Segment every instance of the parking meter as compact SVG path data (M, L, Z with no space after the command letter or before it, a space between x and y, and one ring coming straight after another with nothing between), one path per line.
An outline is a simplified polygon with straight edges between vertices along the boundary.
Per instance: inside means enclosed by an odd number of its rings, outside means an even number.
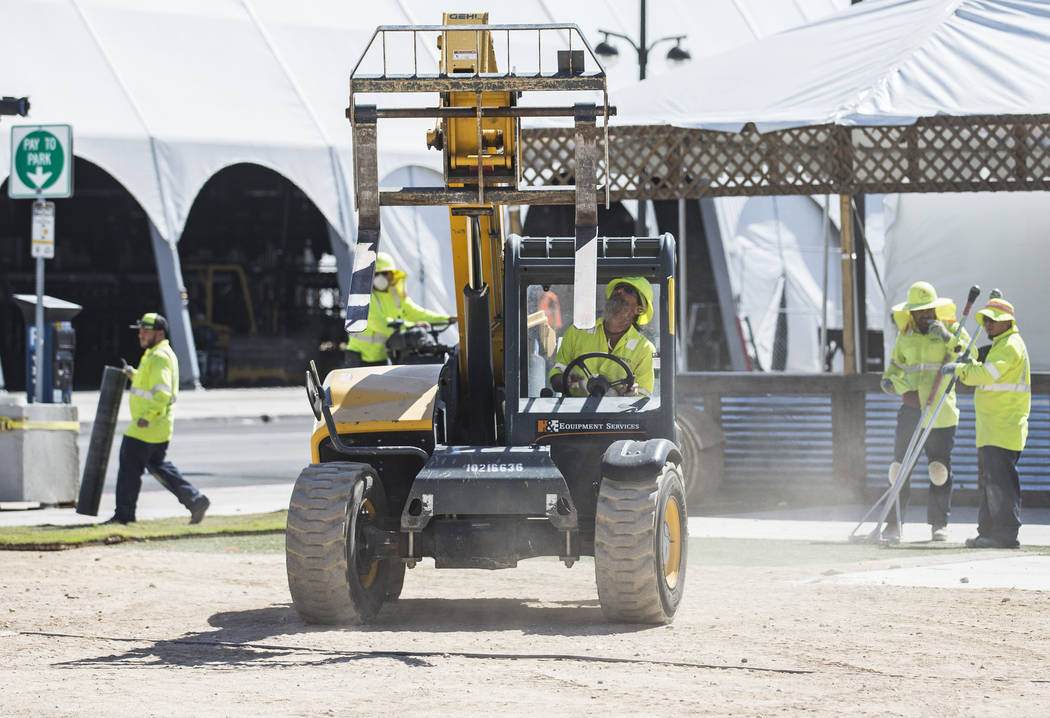
M75 333L70 320L80 312L82 307L76 304L45 295L43 299L44 317L44 331L41 339L44 343L44 365L40 374L43 385L44 403L71 403L74 367ZM17 294L13 295L26 323L26 389L28 402L33 403L36 393L37 369L35 365L37 334L35 322L36 295Z

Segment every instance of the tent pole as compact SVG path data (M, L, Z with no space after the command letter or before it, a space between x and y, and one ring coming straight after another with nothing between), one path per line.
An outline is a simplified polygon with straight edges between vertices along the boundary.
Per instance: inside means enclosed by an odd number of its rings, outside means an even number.
M149 226L164 310L169 323L169 339L179 361L181 389L202 389L195 345L188 309L188 299L182 276L176 243L170 242L161 235L154 223L150 221ZM136 311L137 316L151 309L138 307Z
M855 252L853 242L853 226L851 212L851 196L847 194L840 194L840 222L842 281L842 318L843 330L842 345L844 357L844 374L848 375L857 374L856 355L856 340L854 282L854 272Z
M830 229L829 204L829 195L824 195L822 224L824 245L823 266L823 282L822 315L820 333L820 344L819 353L821 365L821 371L830 371L830 367L825 367L827 342L827 316L829 281Z
M678 308L677 314L679 327L673 329L677 332L679 345L678 350L678 372L688 371L686 351L686 345L689 339L686 335L688 318L687 289L687 252L686 229L686 200L681 198L678 201L678 238L677 245L679 256L679 261L677 275L677 295L676 300Z
M853 229L854 263L854 287L855 299L854 306L855 318L854 322L858 372L862 373L866 370L868 350L867 329L867 308L866 304L867 290L867 244L865 216L866 212L866 195L858 194L851 197L851 211L850 218Z

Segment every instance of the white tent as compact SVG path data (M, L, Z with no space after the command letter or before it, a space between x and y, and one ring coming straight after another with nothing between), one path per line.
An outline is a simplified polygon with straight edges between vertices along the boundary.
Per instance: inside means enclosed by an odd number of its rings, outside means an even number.
M928 115L1024 114L1050 111L1050 76L1042 69L1050 65L1050 4L1033 0L868 0L847 11L708 59L701 65L674 70L613 94L612 100L620 110L614 124L656 124L735 131L752 121L762 130L826 123L851 125L906 124ZM1050 330L1024 308L1038 306L1046 256L1041 241L1047 210L1044 193L989 195L903 195L887 197L884 282L886 307L902 300L910 283L925 278L946 295L962 299L971 283L1001 287L1008 298L1017 300L1019 321L1031 349L1033 368L1050 370ZM779 274L798 287L808 284L815 274L785 263L761 267L762 283L743 283L740 271L732 278L744 315L763 317L771 299L769 278ZM726 254L755 252L756 223L735 224L740 201L718 200L723 235L734 239ZM873 276L868 277L869 327L889 326ZM812 228L786 244L793 249L821 242ZM747 202L767 207L761 216L770 216L781 199L753 198ZM878 218L869 213L869 238L878 250ZM793 352L799 363L789 358L789 368L797 368L806 356ZM773 235L783 248L784 232ZM838 322L835 305L829 322ZM886 331L887 350L894 332Z
M378 24L440 24L442 10L489 11L491 23L577 22L592 45L601 37L598 27L636 37L639 31L638 0L592 0L566 5L547 0L491 3L467 2L446 9L423 0L377 0L366 4L329 0L82 0L0 0L0 24L6 31L0 50L4 94L29 95L33 106L29 119L0 123L0 183L10 171L9 128L14 124L72 123L75 154L106 170L131 193L149 217L168 315L180 337L185 366L195 367L187 316L178 310L181 273L176 245L203 184L223 168L245 162L269 167L291 181L313 201L332 228L341 275L349 275L346 265L355 234L349 124L345 118L349 73ZM847 0L711 0L704 2L649 2L648 41L667 35L688 34L685 44L697 58L836 12ZM438 212L384 211L384 220L392 217L385 244L404 261L431 270L418 276L419 290L432 304L452 309L451 269L421 261L447 232L447 218ZM380 123L380 178L397 179L414 168L440 171L440 154L425 149L425 122L399 121ZM395 57L417 56L422 71L437 67L433 39L419 39L416 46L388 48ZM624 58L610 72L611 87L633 82L637 68L630 50L621 42ZM658 51L653 51L650 76L667 70ZM427 238L404 242L402 233L419 229L425 224ZM362 70L377 72L382 59L372 55ZM564 40L549 42L550 59Z
M1042 0L867 0L840 13L710 58L698 65L674 70L615 94L619 115L614 122L626 124L671 124L677 126L737 131L747 122L754 122L760 130L828 123L849 125L913 123L917 117L937 115L1024 114L1050 107L1050 76L1043 69L1050 65L1050 5Z
M349 126L345 118L349 74L378 24L439 24L441 7L419 0L369 2L367 6L328 0L292 4L276 0L150 0L38 0L0 5L2 25L11 29L0 48L0 65L5 68L5 92L32 97L32 123L73 123L76 153L107 170L131 192L166 239L178 238L199 189L219 168L250 160L276 170L300 187L344 237L354 234L347 189L352 180ZM775 0L745 2L722 0L699 7L685 1L650 9L649 37L684 33L701 49L720 50L829 13L842 1L808 0L784 7ZM592 0L566 8L536 0L510 3L458 3L457 10L489 10L492 23L578 22L592 43L599 37L598 26L637 36L636 1ZM417 124L401 121L382 124L381 175L410 164L439 168L439 154L427 151ZM436 49L419 41L420 68L432 71L436 65ZM630 59L610 74L613 86L633 79ZM9 171L9 142L0 142L0 182ZM49 52L40 51L40 33L29 28L47 28ZM379 60L373 55L362 69L376 72ZM0 127L5 140L9 123Z

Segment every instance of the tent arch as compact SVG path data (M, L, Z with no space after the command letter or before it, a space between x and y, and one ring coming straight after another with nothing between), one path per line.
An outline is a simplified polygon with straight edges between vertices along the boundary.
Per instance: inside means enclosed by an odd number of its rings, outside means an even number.
M97 386L104 365L117 363L122 356L133 363L141 353L134 332L126 331L126 326L145 311L163 311L159 272L151 246L152 218L138 197L108 169L75 152L73 170L74 196L56 200L55 258L45 264L45 293L83 306L73 323L77 336L74 358L74 386L78 389ZM29 248L31 201L9 199L5 179L0 185L0 242L7 248L0 260L0 356L3 360L5 377L11 389L24 386L24 322L9 296L13 293L35 293L34 263Z
M342 339L340 313L341 301L333 242L342 242L312 197L290 178L271 167L254 161L231 164L212 175L197 193L176 247L198 356L203 356L201 379L204 386L287 383L297 381L308 360L327 342L337 344Z
M181 168L181 191L171 191L175 207L172 215L175 226L175 237L180 241L193 208L201 192L213 178L229 168L245 165L255 165L273 172L291 183L308 198L329 223L343 234L342 226L344 222L340 212L334 176L316 172L311 166L313 162L320 162L327 166L331 164L328 148L323 146L297 148L294 152L279 148L271 152L260 152L258 147L245 147L243 153L215 153L214 157L208 157L206 152L201 155L201 161L195 162L196 152L184 152L185 157L178 158ZM176 159L165 155L165 162ZM302 156L298 158L287 157L294 154Z

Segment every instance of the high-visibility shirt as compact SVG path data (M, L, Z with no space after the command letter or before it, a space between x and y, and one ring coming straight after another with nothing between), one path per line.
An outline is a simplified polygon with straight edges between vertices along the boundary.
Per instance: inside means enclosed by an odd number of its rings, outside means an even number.
M604 329L604 322L597 322L591 330L583 330L570 326L563 337L555 358L555 364L549 373L549 378L564 372L572 359L587 353L610 353L623 359L634 373L639 395L652 396L655 378L653 365L654 345L632 325L611 348ZM624 369L616 362L608 358L584 360L584 364L592 374L601 374L612 382L625 377ZM572 387L568 393L572 396L586 396L586 392ZM623 390L631 387L616 387Z
M920 402L926 402L934 385L938 383L937 393L931 398L930 409L936 407L950 382L948 377L941 378L940 369L945 360L954 361L971 339L964 328L951 346L936 335L920 333L912 323L896 339L889 363L882 377L892 381L897 392L901 394L917 390ZM953 427L958 424L959 414L954 387L948 394L932 424L933 428ZM944 322L946 327L953 337L959 326L957 321ZM960 352L953 351L960 346ZM976 356L971 347L971 355Z
M369 314L366 328L362 333L350 335L347 348L360 354L363 361L372 362L387 360L386 341L395 330L387 325L391 321L400 319L409 322L447 322L450 316L424 309L408 297L401 283L396 283L385 291L374 290L371 295Z
M995 446L1014 451L1022 451L1026 443L1031 402L1031 383L1029 361L1026 346L1015 325L995 338L984 363L960 366L957 370L958 379L968 385L975 386L976 436L976 447Z
M179 382L179 370L177 357L166 338L154 346L146 349L133 375L129 399L129 408L132 421L124 435L149 443L162 443L170 440L173 429L173 406L177 397ZM139 419L146 419L147 427L138 426Z

